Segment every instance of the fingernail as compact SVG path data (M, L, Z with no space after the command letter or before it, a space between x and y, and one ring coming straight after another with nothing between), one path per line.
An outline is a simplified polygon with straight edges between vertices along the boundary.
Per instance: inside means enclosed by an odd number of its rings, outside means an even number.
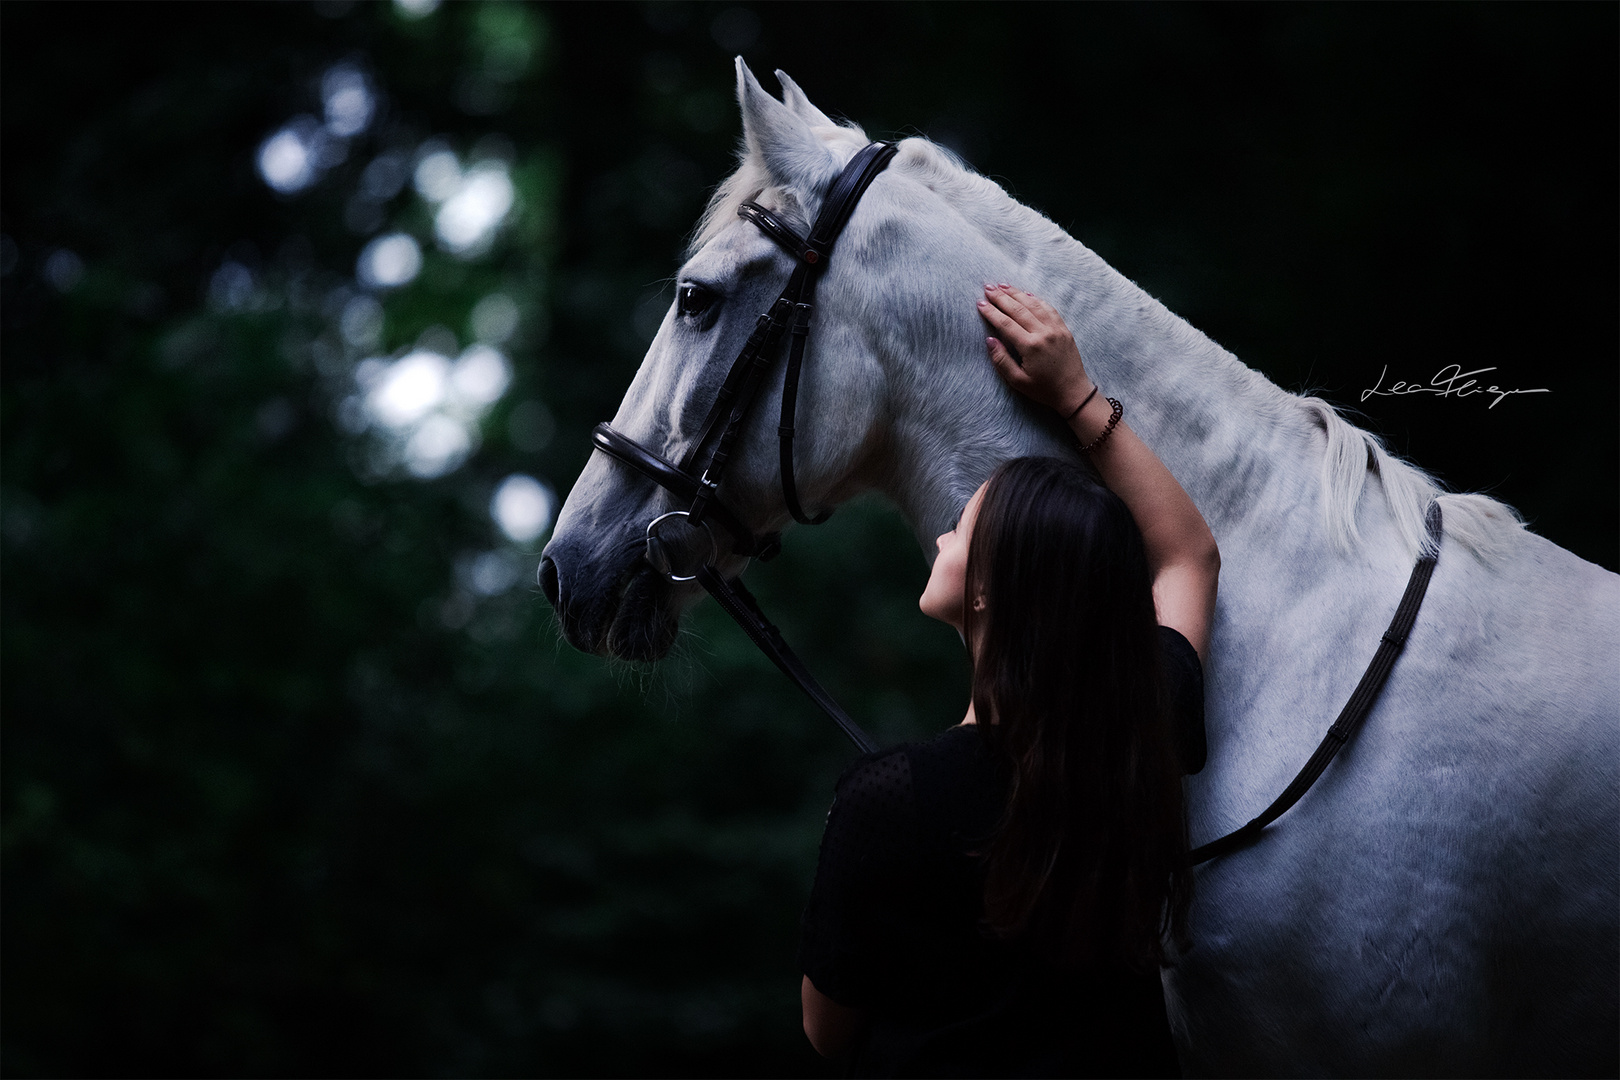
M1012 288L1009 284L1005 283L1000 283L999 288L1010 291Z
M996 344L996 338L987 336L986 341L987 347L993 351Z
M977 301L977 306L982 307L988 307L989 305L988 301L981 299Z

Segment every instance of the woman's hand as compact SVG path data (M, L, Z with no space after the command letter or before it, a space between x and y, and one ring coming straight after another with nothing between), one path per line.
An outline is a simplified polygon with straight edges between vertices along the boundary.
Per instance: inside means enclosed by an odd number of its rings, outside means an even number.
M1159 621L1181 632L1203 659L1216 596L1220 558L1214 537L1189 496L1146 444L1121 420L1109 440L1098 442L1110 421L1111 407L1101 394L1091 398L1094 388L1074 339L1061 317L1051 306L1024 291L1003 285L987 287L977 309L997 336L987 341L991 360L999 375L1017 391L1058 410L1081 445L1093 447L1087 456L1109 488L1123 499L1140 529L1153 578L1153 594Z
M977 303L979 311L996 335L986 339L990 358L999 375L1015 390L1058 411L1059 415L1068 417L1094 390L1074 338L1056 309L1027 292L1004 285L986 285L986 296Z

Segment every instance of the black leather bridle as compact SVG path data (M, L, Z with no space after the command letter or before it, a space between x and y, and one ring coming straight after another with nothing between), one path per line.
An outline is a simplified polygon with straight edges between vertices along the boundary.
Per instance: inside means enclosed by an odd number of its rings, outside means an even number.
M831 512L809 517L800 504L793 469L793 443L796 395L817 281L859 199L898 150L893 143L871 143L854 156L833 185L807 239L777 215L750 200L737 211L795 258L796 266L784 290L758 322L725 379L695 441L676 464L601 422L593 431L593 445L674 494L688 506L656 517L646 527L646 561L672 582L698 581L765 654L830 716L863 753L878 747L803 666L739 579L725 580L714 566L721 554L707 523L716 521L731 535L733 554L769 560L781 549L778 534L755 535L717 495L723 473L784 333L791 337L778 434L783 495L791 516L803 524L820 524ZM1411 630L1437 560L1442 524L1439 503L1433 502L1426 515L1427 550L1417 561L1394 617L1362 679L1312 757L1273 804L1245 826L1189 852L1189 864L1198 865L1247 845L1305 794L1370 713ZM663 523L676 517L709 534L710 556L689 575L677 574L673 555L659 533Z
M698 434L677 465L603 422L593 429L593 445L674 494L688 508L664 513L647 523L646 561L672 582L698 581L767 655L826 712L864 753L877 747L810 674L766 618L740 580L725 580L714 566L721 556L708 522L715 521L730 534L733 554L768 560L780 550L779 534L756 535L719 497L719 484L784 334L791 337L778 428L781 481L786 508L795 520L805 524L821 524L831 512L807 516L800 502L792 461L797 390L818 279L826 268L836 242L865 191L898 151L894 143L880 142L868 144L852 158L833 183L808 237L802 236L775 213L749 200L737 212L795 258L795 267L784 290L757 323L726 376ZM661 534L665 523L677 517L709 534L710 556L688 574L678 573L674 554Z

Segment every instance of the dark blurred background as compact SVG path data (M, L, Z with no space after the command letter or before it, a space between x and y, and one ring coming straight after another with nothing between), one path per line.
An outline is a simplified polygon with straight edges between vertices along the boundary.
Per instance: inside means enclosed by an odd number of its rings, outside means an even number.
M1452 486L1505 498L1542 534L1611 570L1617 563L1617 6L1612 5L443 4L4 5L0 107L0 457L4 998L0 1064L6 1075L828 1075L799 1032L794 938L833 778L850 755L832 730L706 602L673 659L653 670L610 665L562 646L532 576L555 507L584 463L589 425L612 414L666 305L682 242L738 139L730 57L791 72L818 104L881 135L928 133L1047 213L1184 316L1288 389L1322 392ZM954 635L915 612L925 564L889 508L862 502L749 576L785 631L855 714L890 741L957 721L966 681ZM1540 396L1358 400L1380 377L1422 381L1453 361Z

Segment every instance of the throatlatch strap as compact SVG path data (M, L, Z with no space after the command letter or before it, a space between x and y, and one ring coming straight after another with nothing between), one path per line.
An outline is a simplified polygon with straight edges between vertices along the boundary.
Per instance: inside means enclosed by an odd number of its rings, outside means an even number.
M739 580L728 582L707 564L697 571L697 580L745 632L760 650L831 718L862 753L870 753L878 748L873 741L818 682L785 642L777 628L766 619L751 594Z
M1244 846L1256 839L1264 828L1292 807L1313 785L1337 753L1354 734L1373 707L1407 639L1421 605L1438 558L1442 526L1442 511L1438 502L1431 502L1426 515L1426 533L1430 550L1418 559L1388 630L1383 634L1378 650L1340 714L1304 767L1276 800L1258 816L1235 831L1190 851L1188 865L1198 865Z
M873 143L863 148L841 173L823 204L806 245L810 250L804 257L807 262L824 271L834 245L863 194L899 150L893 143ZM779 427L779 464L785 504L791 516L801 524L820 525L830 518L830 508L812 517L803 510L796 483L793 448L796 420L796 398L819 273L808 277L799 296L792 328L789 358L784 378ZM772 215L772 224L778 225L798 244L801 238Z
M784 379L779 429L779 463L785 504L792 517L801 524L816 525L824 523L831 515L831 510L825 510L813 517L807 515L799 500L793 464L793 444L795 432L796 397L812 308L809 303L797 305L795 320L790 332L791 336L789 358Z

